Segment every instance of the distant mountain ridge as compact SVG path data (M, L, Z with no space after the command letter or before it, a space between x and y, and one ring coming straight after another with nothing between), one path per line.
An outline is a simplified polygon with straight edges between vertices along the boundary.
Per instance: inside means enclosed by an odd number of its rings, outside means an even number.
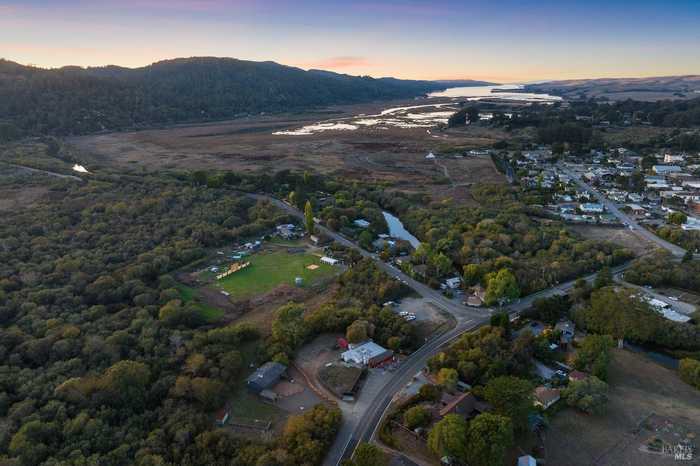
M223 119L262 112L292 111L321 106L415 97L445 88L447 84L441 82L353 76L318 70L304 70L271 62L254 62L230 58L194 57L161 61L141 68L128 68L113 66L83 68L70 66L54 69L44 69L21 65L7 60L0 60L0 141L21 135L44 134L66 135L174 123Z
M537 92L542 92L559 95L567 99L584 98L607 98L613 100L625 100L629 98L636 100L690 99L700 97L700 75L680 75L676 76L650 77L646 78L608 78L563 80L543 82L524 86L526 91Z
M444 86L447 88L456 87L462 87L485 86L492 86L499 85L499 83L490 82L486 81L474 80L462 79L464 80L435 80L435 82Z

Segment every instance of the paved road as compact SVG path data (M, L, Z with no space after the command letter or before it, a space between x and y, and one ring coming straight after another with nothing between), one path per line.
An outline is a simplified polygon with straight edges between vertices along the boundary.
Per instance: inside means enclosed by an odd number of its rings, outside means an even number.
M464 306L446 297L440 292L412 278L394 266L384 262L375 254L368 252L352 241L342 235L323 226L316 224L317 230L340 244L358 251L362 256L373 259L379 268L389 275L402 281L423 297L430 299L439 307L453 315L458 323L482 317L486 315L490 317L491 310L486 308L479 308ZM270 196L258 194L251 194L250 197L269 201L279 208L298 218L303 219L304 215L300 210L280 200Z
M341 235L321 225L317 225L317 229L339 243L356 250L365 257L371 257L378 266L388 274L403 281L423 297L429 299L435 304L452 315L456 321L455 327L444 333L434 337L404 360L384 386L372 391L374 398L368 402L362 414L345 420L332 446L325 459L324 465L337 466L345 459L349 459L359 443L372 440L393 399L410 380L417 373L425 366L429 358L436 354L446 345L464 333L475 329L488 323L495 309L467 307L447 298L439 292L413 279L395 267L385 263L374 254L368 252ZM575 279L522 298L504 308L511 316L515 316L532 305L534 300L559 294L565 294L575 285ZM299 218L303 218L303 212L271 196L252 194L253 198L267 200L279 208ZM612 268L612 274L618 274L627 268L628 264ZM583 278L590 282L596 277L594 273Z
M605 206L607 210L620 220L624 224L631 226L634 233L640 237L657 245L662 248L667 250L676 257L682 257L686 252L686 250L659 237L642 226L633 218L621 211L616 204L607 198L593 187L587 183L583 181L579 175L562 164L557 165L561 171L570 176L573 181L581 188L593 195L599 202Z

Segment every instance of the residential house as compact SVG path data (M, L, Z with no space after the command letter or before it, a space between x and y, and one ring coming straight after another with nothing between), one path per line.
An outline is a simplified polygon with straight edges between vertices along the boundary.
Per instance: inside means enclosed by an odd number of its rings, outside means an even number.
M309 239L314 245L319 246L323 246L328 244L333 240L327 236L323 234L313 234L315 235L310 235Z
M665 164L681 163L684 162L685 156L681 154L682 155L676 155L667 153L665 154L664 155L664 160L663 160Z
M634 215L643 215L646 213L646 209L645 209L641 206L637 204L627 204L627 206L631 211Z
M674 165L653 165L652 169L656 175L664 175L672 173L679 173L683 170L680 166Z
M292 224L284 224L276 226L276 233L280 238L285 239L293 239L297 237L296 226Z
M477 415L493 409L487 402L479 401L470 391L456 395L452 395L444 392L440 401L440 408L438 412L439 419L449 414L457 414L469 419Z
M479 307L484 304L486 292L484 288L480 285L477 285L471 288L472 294L467 298L466 303L469 306L475 307Z
M579 207L582 212L587 213L602 213L605 211L605 207L601 204L597 203L582 203Z
M459 288L462 282L461 278L459 277L451 277L453 278L446 279L442 286L443 289L449 289L453 290Z
M246 384L249 390L255 393L260 393L264 390L268 390L274 386L286 372L287 368L286 366L280 363L269 361L261 366L252 374L246 379Z
M685 223L681 225L681 229L688 231L696 231L700 230L700 219L693 217L688 217Z
M555 326L555 331L561 331L560 345L565 347L573 342L575 331L575 324L566 318L565 320L558 321Z
M568 376L568 378L570 382L574 382L583 380L587 378L587 374L577 370L573 370L575 371L570 372Z
M685 188L692 191L699 191L700 189L700 181L696 180L687 180L682 183Z
M230 413L229 412L226 408L222 408L216 412L215 417L215 421L216 425L220 426L224 426L227 422L229 418Z
M560 390L555 388L549 388L544 386L540 386L535 389L534 396L535 400L535 404L541 407L546 410L555 403L561 398Z
M549 381L553 379L557 371L549 367L540 361L535 359L534 361L534 369L536 374L545 381Z

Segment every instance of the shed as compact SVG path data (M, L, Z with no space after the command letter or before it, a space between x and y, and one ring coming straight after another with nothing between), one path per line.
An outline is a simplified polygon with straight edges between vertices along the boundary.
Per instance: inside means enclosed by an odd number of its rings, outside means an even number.
M331 265L335 265L339 263L339 260L326 256L324 256L320 258L321 263L322 262Z
M247 388L255 393L259 393L270 388L276 384L284 374L287 368L285 365L275 362L269 361L260 367L246 379Z

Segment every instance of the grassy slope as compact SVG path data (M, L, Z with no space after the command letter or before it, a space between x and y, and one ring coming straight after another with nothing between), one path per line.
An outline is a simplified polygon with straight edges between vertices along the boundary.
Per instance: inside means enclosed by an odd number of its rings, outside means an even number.
M199 302L197 290L182 284L178 284L177 287L180 293L182 301L186 303L194 300L202 315L203 315L207 322L214 322L224 315L224 310Z

